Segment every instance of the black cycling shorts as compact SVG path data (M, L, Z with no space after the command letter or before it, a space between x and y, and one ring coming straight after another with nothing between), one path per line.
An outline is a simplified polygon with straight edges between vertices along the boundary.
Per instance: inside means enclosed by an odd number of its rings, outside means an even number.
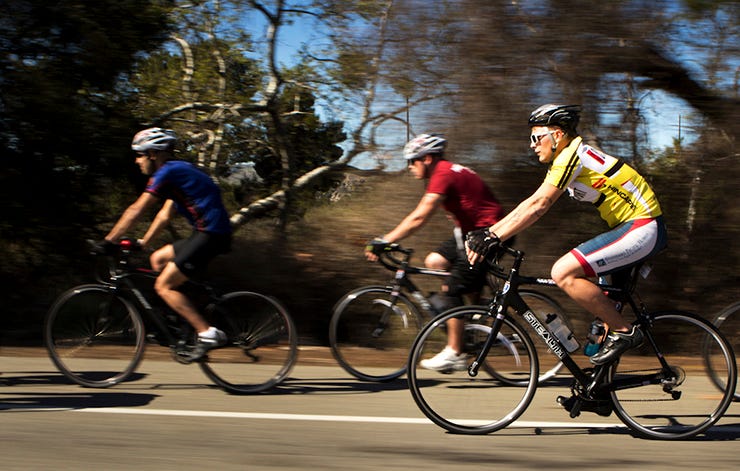
M435 251L451 263L450 274L445 283L448 287L447 295L452 296L459 296L465 294L479 292L484 286L489 265L487 261L480 262L471 267L468 261L464 248L459 248L456 238L454 236L449 239L444 241Z
M176 241L173 245L175 256L173 261L181 272L190 278L201 277L204 275L209 262L219 254L228 253L231 249L231 234L219 234L195 231L189 238Z

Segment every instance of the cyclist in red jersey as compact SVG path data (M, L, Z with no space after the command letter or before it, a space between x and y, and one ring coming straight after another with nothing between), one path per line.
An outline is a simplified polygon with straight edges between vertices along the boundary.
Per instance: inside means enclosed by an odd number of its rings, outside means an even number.
M592 279L633 265L652 256L664 248L667 243L666 230L660 206L652 189L643 177L626 163L584 143L576 130L580 115L580 107L573 105L546 104L531 112L529 123L531 130L530 145L541 163L549 165L547 175L538 189L501 221L491 226L469 234L466 243L470 263L476 263L502 239L510 238L530 226L543 216L561 195L567 191L572 198L593 204L611 230L584 242L561 257L552 267L551 275L556 284L581 306L608 324L610 332L600 351L589 358L593 364L601 365L615 361L624 351L641 345L643 336L638 327L628 323Z
M440 292L430 298L433 307L440 312L462 304L462 295L479 293L485 282L488 264L483 263L471 268L464 251L464 235L471 231L494 224L504 216L504 210L490 189L476 173L467 167L449 161L443 156L448 141L438 134L422 134L408 142L404 149L404 156L411 172L415 178L428 180L425 193L415 209L404 218L394 229L371 242L365 254L370 261L378 260L373 250L404 239L419 230L441 206L454 222L456 235L445 241L425 258L425 266L437 269L450 270L451 274L444 282ZM448 326L448 343L444 350L431 359L423 360L421 365L426 368L438 370L455 369L464 369L466 365L463 349L463 323L458 320L450 320Z

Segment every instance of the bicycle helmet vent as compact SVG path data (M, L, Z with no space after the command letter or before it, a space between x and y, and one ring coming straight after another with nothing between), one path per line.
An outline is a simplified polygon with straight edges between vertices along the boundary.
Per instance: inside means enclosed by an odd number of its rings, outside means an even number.
M429 133L431 134L421 134L410 141L404 146L403 155L406 160L418 159L428 154L442 154L446 148L447 140L443 138L441 134Z
M132 140L131 149L137 152L145 152L151 150L171 150L175 145L177 141L176 134L172 130L156 127L143 130L137 133Z
M580 106L576 105L568 105L546 104L538 108L532 112L529 118L528 123L530 127L537 126L558 126L567 132L574 133L578 124L580 117Z

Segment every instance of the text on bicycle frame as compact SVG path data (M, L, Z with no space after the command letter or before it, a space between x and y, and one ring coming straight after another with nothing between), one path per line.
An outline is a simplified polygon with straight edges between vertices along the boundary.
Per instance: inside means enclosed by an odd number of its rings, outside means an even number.
M537 318L531 310L527 310L523 315L523 317L532 327L545 342L554 354L561 360L565 355L564 350L556 337L547 330Z

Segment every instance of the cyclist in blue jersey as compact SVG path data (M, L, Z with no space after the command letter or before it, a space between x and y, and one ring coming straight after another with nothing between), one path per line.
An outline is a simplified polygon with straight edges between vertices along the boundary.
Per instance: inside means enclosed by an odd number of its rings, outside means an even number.
M190 237L164 246L154 251L150 257L152 268L160 273L155 282L155 289L159 296L176 312L188 321L198 333L198 339L192 354L193 361L200 358L210 349L224 345L227 338L222 331L210 325L200 314L190 299L178 289L187 280L204 272L209 262L217 255L230 251L232 229L227 211L223 204L220 189L211 178L191 163L174 159L173 152L178 139L173 131L160 128L148 128L134 135L131 147L136 153L136 161L143 174L151 176L145 190L134 203L128 207L101 244L103 246L117 242L149 208L163 204L139 244L144 248L166 227L171 219L178 213L185 217L194 229Z

